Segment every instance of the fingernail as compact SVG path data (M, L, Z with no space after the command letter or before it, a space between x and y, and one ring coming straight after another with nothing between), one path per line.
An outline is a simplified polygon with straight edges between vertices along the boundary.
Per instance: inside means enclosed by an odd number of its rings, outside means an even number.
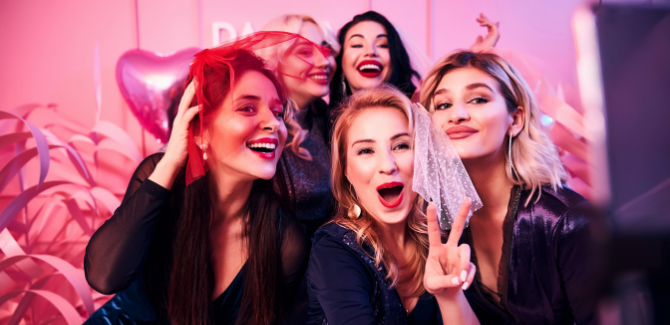
M455 278L452 278L452 284L455 285L459 285L460 282L458 278L457 277L453 277Z
M467 282L465 282L462 286L462 290L467 290L468 286L469 288L469 283Z
M464 270L463 270L460 275L461 280L464 282L467 280L467 272Z

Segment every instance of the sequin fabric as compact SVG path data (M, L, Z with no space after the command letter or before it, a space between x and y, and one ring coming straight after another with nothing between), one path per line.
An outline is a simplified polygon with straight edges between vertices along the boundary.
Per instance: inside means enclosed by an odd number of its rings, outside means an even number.
M451 227L463 201L469 197L472 201L471 209L466 221L466 226L473 213L483 205L461 160L455 147L442 128L434 124L426 109L419 104L413 104L412 111L414 118L415 137L414 142L414 175L412 189L426 200L434 202L440 226L443 230L449 230Z
M327 132L326 127L327 121L326 110L327 104L321 100L296 114L296 118L303 129L309 130L309 134L300 147L307 149L313 157L311 161L300 158L290 150L285 150L289 171L293 180L293 187L292 196L295 200L296 215L299 220L327 220L330 216L332 194L330 186L331 168L330 154L327 143Z
M364 244L365 250L358 245L354 234L347 232L342 238L343 242L360 258L364 261L365 265L372 270L375 278L374 285L374 290L370 300L370 304L373 308L377 324L383 325L388 324L407 324L407 316L406 311L401 303L401 299L395 288L389 288L391 283L385 279L386 271L382 264L376 267L374 259L370 258L373 252L369 245Z

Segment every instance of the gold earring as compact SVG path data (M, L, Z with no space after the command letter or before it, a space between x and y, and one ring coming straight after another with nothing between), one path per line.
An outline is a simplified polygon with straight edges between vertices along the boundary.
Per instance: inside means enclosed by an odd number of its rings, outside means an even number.
M351 208L350 208L348 212L348 216L353 219L357 219L359 218L361 213L361 209L357 204L353 204Z
M207 153L206 155L207 146L206 144L202 144L201 143L200 148L203 152L203 160L207 161Z
M360 217L361 213L361 209L358 205L354 203L350 208L348 212L348 216L353 219L357 219ZM357 200L357 196L354 191L353 188L352 184L350 182L350 192L351 196L356 198Z

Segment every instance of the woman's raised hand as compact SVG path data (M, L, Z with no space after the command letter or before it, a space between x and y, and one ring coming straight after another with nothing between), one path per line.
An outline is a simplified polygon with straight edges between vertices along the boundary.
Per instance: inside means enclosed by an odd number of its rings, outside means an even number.
M467 289L474 279L476 268L470 261L471 250L468 244L457 245L462 234L467 216L471 206L471 198L466 198L462 204L456 217L447 241L445 244L442 243L435 206L432 202L428 204L427 213L427 219L429 243L429 253L426 262L426 266L424 278L424 285L427 291L439 298L442 297L454 296L458 293L460 289Z
M195 87L192 81L186 88L180 102L177 113L174 120L170 138L168 142L165 154L156 167L149 179L166 188L170 189L178 171L185 165L188 154L188 131L190 123L199 111L197 106L189 107L195 94Z
M484 51L490 48L495 47L500 37L499 28L499 22L495 23L491 22L485 15L481 14L480 13L480 17L476 18L477 22L483 27L486 27L488 31L486 37L478 36L475 43L471 46L470 51L478 53Z
M184 166L188 154L188 150L187 146L188 142L188 129L192 120L198 113L197 105L189 108L195 93L195 87L192 81L186 88L180 102L177 113L174 120L170 138L164 155L163 160L172 164L178 169Z

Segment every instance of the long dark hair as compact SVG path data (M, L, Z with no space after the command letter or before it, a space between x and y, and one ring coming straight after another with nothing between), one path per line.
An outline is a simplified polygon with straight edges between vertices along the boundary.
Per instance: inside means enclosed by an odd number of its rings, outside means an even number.
M183 185L175 187L175 191L183 191L182 202L173 225L173 238L171 262L166 300L168 316L172 324L210 324L214 321L211 301L215 279L211 263L212 251L210 231L214 215L214 204L211 200L209 179L205 175L187 186ZM275 176L270 180L255 180L244 208L243 231L247 240L248 258L244 268L244 286L241 305L236 324L272 324L282 319L284 309L281 253L281 231L286 224L278 213L278 207L284 204L287 191L285 179L286 170L282 155ZM273 82L282 100L286 100L286 94L278 80L270 70L265 69L263 61L252 53L244 50L239 50L235 58L228 61L229 66L220 64L200 65L204 70L204 80L197 80L201 85L207 103L205 108L212 110L220 108L230 88L230 68L233 72L238 79L245 71L259 71ZM206 110L202 113L205 118L211 113ZM191 69L197 68L199 64L193 63ZM216 55L215 51L206 55ZM197 121L191 125L198 125Z
M419 74L412 69L407 51L395 27L382 15L374 11L369 11L365 13L357 15L349 22L342 27L338 33L338 41L342 47L336 58L337 67L334 76L333 80L330 85L330 106L334 107L338 107L345 97L351 95L348 84L343 89L342 82L343 71L342 66L342 58L346 48L344 47L345 37L347 33L352 27L361 22L368 21L372 21L378 23L383 26L387 33L388 45L390 56L391 73L386 83L390 84L400 90L410 99L414 93L416 88L412 82L412 77L420 78Z

